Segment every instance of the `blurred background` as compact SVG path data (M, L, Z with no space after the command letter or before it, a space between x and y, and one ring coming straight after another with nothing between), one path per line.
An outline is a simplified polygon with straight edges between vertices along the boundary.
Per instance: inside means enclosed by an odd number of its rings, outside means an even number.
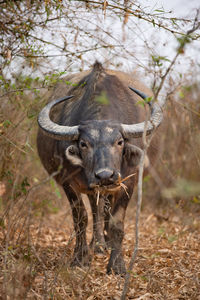
M43 223L51 224L52 216L59 215L65 207L64 217L69 218L70 211L64 195L52 178L48 176L41 165L36 151L37 119L38 112L45 104L55 84L63 80L64 75L89 69L96 60L100 60L104 67L137 74L141 81L151 88L158 99L167 99L165 115L165 132L162 138L162 154L156 167L144 178L143 189L143 207L150 205L152 211L159 209L160 218L167 218L172 212L185 219L185 213L190 220L199 218L200 206L200 54L200 6L198 0L188 1L156 1L152 0L138 1L127 0L105 1L96 1L38 0L6 1L0 0L0 167L0 238L2 242L1 250L4 254L2 261L2 289L14 299L25 299L31 288L30 272L25 273L27 285L23 290L13 292L13 274L20 274L21 263L16 263L16 256L13 261L9 255L22 255L37 274L37 269L31 261L31 254L39 261L37 254L30 251L32 226L39 225L34 235L39 239L40 229ZM12 289L5 283L10 282ZM78 299L86 299L77 295Z

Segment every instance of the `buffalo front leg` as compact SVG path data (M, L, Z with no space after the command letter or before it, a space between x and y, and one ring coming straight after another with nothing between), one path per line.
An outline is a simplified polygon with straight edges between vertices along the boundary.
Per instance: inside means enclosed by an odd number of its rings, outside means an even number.
M103 196L101 194L100 196L97 205L97 198L92 195L88 195L92 211L93 219L93 235L92 240L90 244L92 248L93 248L95 253L103 253L106 248L106 245L104 237L104 210L105 200Z
M112 270L115 274L119 274L124 275L126 272L125 263L123 258L122 249L122 243L124 235L124 222L125 214L129 199L128 195L125 192L121 192L121 197L117 197L114 202L114 206L111 212L109 221L108 232L109 244L111 248L111 252L109 262L107 266L107 272L108 274L112 272Z
M63 187L69 201L71 207L74 225L74 229L76 234L76 242L74 250L73 259L71 265L73 266L77 265L78 266L88 265L89 263L89 259L88 248L86 238L86 229L88 222L87 212L86 210L80 194L76 194L72 188L68 185L64 183Z

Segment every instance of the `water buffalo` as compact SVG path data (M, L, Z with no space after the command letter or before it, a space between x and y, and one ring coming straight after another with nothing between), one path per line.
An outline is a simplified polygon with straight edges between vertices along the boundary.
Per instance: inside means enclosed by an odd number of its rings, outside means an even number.
M150 116L149 121L145 122L145 110L137 103L140 98L146 99L144 92L151 93L135 78L123 72L104 69L100 63L96 62L90 71L79 73L65 78L55 88L49 102L39 114L38 121L40 128L38 133L37 144L40 158L45 168L49 174L56 172L55 180L63 187L71 206L76 236L76 241L72 264L81 266L89 263L88 245L86 239L86 229L88 221L87 214L81 194L87 194L89 199L93 216L93 236L91 244L95 252L99 252L109 248L111 252L107 269L108 273L124 274L126 270L122 252L122 243L124 235L124 219L127 206L137 180L137 171L142 151L142 136L145 128L148 135L162 122L162 108L155 102L150 105ZM148 153L147 163L152 163L156 157L157 142L154 138ZM127 87L131 86L132 90Z

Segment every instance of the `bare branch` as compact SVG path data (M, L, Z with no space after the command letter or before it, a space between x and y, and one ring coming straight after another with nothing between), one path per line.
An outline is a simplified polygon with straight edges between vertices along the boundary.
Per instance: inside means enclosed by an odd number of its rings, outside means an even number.
M147 14L142 11L138 10L134 10L124 7L125 6L114 5L107 2L107 8L115 9L121 11L125 12L129 14L147 22L153 24L153 26L158 26L156 27L162 28L167 31L173 34L183 35L184 36L186 34L180 31L177 31L166 26L161 23L156 22L153 18L151 19L150 19L145 16L152 16L149 14ZM102 2L95 1L91 0L75 0L73 1L78 1L87 2L87 4L93 4L102 6L103 5Z

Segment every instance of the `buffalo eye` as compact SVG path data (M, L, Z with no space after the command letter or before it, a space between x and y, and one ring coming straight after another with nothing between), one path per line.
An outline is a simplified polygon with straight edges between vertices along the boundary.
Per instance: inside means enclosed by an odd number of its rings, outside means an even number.
M82 140L81 140L79 145L80 147L80 148L84 149L88 148L88 146L86 142Z
M124 140L122 139L120 139L117 144L119 146L123 146L124 144Z

